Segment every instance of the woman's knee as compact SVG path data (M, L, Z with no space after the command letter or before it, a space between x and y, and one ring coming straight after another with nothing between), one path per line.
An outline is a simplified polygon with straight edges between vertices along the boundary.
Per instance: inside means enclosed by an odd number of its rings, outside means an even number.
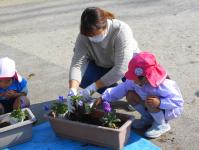
M19 97L15 100L15 101L13 105L13 109L23 108L28 107L30 107L30 100L26 97L28 96L21 96Z
M142 102L142 100L138 94L134 91L128 91L127 96L126 94L126 98L128 102L128 103L134 106L138 104L141 104Z

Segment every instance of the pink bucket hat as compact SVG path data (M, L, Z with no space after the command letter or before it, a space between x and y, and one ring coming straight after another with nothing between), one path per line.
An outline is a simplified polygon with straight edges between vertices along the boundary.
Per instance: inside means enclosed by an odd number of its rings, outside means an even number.
M130 80L134 80L138 78L137 77L141 76L145 76L151 85L151 86L156 87L160 85L165 79L167 75L167 73L165 69L157 63L155 56L152 53L148 52L140 52L140 53L133 57L129 63L128 67L128 71L125 73L125 77Z

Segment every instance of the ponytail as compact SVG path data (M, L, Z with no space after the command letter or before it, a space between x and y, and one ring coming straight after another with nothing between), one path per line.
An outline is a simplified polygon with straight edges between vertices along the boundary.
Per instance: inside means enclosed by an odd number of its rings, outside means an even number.
M115 19L115 15L112 13L108 11L107 11L100 9L103 11L104 15L106 18L107 19L111 19L109 20Z

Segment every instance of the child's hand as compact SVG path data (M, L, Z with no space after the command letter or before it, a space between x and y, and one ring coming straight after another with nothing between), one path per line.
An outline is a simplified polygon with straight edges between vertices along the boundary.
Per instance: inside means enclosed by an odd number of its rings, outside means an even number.
M11 90L9 91L7 91L4 96L8 99L12 98L16 98L20 96L20 93L15 92L17 91Z
M159 108L160 104L160 99L158 97L154 96L150 96L146 98L148 99L145 101L146 104L150 106L155 108Z

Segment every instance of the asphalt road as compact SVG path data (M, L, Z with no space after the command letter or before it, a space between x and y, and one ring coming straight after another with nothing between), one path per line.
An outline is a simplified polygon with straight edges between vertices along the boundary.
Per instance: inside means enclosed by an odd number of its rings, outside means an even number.
M34 112L38 117L40 123L43 121L42 115L44 113L42 109L43 104L49 103L56 99L58 95L65 95L68 88L68 72L73 51L74 42L79 31L79 26L80 16L83 10L89 6L98 6L112 11L119 19L124 21L130 25L139 44L140 49L153 52L157 57L159 61L167 70L172 79L177 81L185 100L184 111L182 117L171 122L172 130L159 138L152 141L163 149L168 150L198 150L199 136L199 117L198 113L199 103L199 27L199 0L105 0L19 0L0 0L0 57L6 56L10 57L16 61L18 71L24 76L29 79L29 94ZM122 109L117 109L126 113L124 109L127 105L122 102L117 105L122 105ZM134 112L133 114L138 115Z

